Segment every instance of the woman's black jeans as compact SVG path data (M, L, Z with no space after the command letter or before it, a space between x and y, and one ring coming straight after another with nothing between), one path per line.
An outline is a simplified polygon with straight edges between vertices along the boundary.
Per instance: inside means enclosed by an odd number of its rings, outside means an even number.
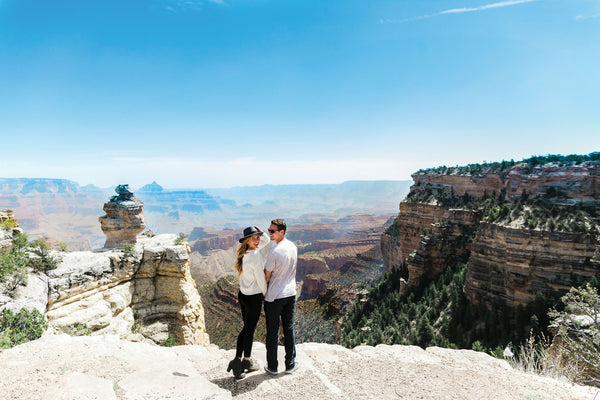
M261 312L263 300L264 297L261 293L253 295L245 295L239 291L238 295L238 299L241 309L244 326L238 336L236 351L236 357L241 358L242 354L246 357L250 357L254 338L254 334Z

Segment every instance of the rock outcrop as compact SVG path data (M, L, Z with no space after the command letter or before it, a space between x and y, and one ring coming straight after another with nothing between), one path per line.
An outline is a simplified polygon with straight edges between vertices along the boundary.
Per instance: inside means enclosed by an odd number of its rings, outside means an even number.
M81 400L101 399L112 400L144 399L149 400L253 399L266 398L274 400L303 399L498 399L594 400L598 389L573 384L512 369L507 362L473 350L454 350L431 347L425 350L419 347L394 345L364 346L348 349L335 345L306 343L297 345L297 358L301 367L293 374L281 373L273 378L261 370L247 375L246 379L236 380L226 370L227 363L234 357L234 351L202 346L179 346L170 348L123 341L111 336L74 337L60 335L49 336L0 352L0 369L3 374L0 384L0 398L8 400L76 399ZM265 346L254 342L253 355L262 364L265 359ZM279 346L279 359L283 360L283 347Z
M103 209L107 214L98 218L101 225L102 230L107 237L104 248L114 248L122 246L124 244L136 244L136 236L144 230L145 224L143 210L143 203L140 199L136 198L126 185L119 185L116 189L118 195L111 198L108 202L104 204Z
M176 244L176 235L167 234L148 238L140 238L131 256L126 256L122 251L84 252L67 253L58 268L47 272L49 292L46 316L51 326L58 330L68 330L84 324L94 334L111 333L126 338L134 338L136 333L157 343L163 343L170 335L180 344L208 344L209 340L205 328L203 304L189 269L189 247L185 244Z
M600 161L587 161L579 164L560 165L556 163L533 165L526 163L511 164L494 172L480 172L481 165L420 171L413 175L414 184L408 197L400 203L400 213L382 236L381 245L385 270L406 268L409 274L408 285L414 287L439 275L446 267L467 262L465 292L470 301L476 303L480 301L514 307L531 303L539 291L549 300L557 300L570 287L588 280L600 270L600 265L593 259L599 243L595 231L600 223ZM527 221L539 205L547 222L537 225ZM554 220L564 207L562 226ZM497 213L505 212L504 216L492 218L494 206ZM481 206L468 206L477 200ZM574 222L577 217L582 214L580 222Z
M10 250L13 245L12 241L15 234L23 233L12 211L8 210L4 211L0 211L0 251L6 250Z

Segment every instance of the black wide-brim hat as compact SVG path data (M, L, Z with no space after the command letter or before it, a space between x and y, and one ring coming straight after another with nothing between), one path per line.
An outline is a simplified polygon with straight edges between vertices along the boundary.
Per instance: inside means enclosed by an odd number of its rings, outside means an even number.
M243 237L239 239L240 244L244 239L245 239L256 234L259 234L263 232L252 226L249 227L245 228L243 232Z

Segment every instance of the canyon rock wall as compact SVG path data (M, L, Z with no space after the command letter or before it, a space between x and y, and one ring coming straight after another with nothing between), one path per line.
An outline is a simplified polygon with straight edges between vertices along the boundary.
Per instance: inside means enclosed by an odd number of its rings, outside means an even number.
M480 198L487 194L494 192L498 193L505 187L505 183L500 175L495 173L475 175L462 176L460 175L445 175L413 174L412 177L415 184L411 188L412 192L422 185L429 184L433 187L448 191L452 191L455 195L461 196L467 193L472 196Z
M466 210L450 209L446 219L442 219L429 225L429 233L420 236L420 240L416 249L406 258L406 263L409 274L408 285L415 287L419 286L423 279L432 279L442 273L447 266L453 266L468 260L470 252L470 245L481 217L480 213Z
M483 213L471 211L464 206L469 202L494 197L502 204L506 204L512 209L518 201L540 202L561 207L581 207L568 212L576 212L583 207L596 225L600 211L600 162L590 161L575 165L561 166L555 163L533 166L521 162L497 173L458 174L456 169L450 174L422 171L413 175L414 184L408 197L400 203L400 213L381 237L381 247L385 271L406 268L409 276L407 285L417 287L425 280L435 278L447 267L467 262L465 293L471 302L476 303L480 301L511 306L526 305L534 300L537 292L541 292L548 300L557 299L571 287L588 280L600 270L600 265L592 259L598 251L598 239L593 232L562 231L542 227L530 228L522 220L487 222L482 220Z
M471 246L471 253L468 263L464 291L470 301L500 302L513 307L520 305L524 306L534 301L537 292L544 294L546 298L557 300L572 287L588 281L600 270L600 266L592 260L597 244L593 237L584 234L569 232L553 232L525 229L518 229L482 222Z
M395 268L399 268L408 258L411 253L418 248L422 235L427 233L435 222L446 220L450 212L447 208L433 204L415 203L404 200L400 204L400 212L397 218L384 234L381 241L382 251L384 263L384 271L389 271Z
M505 184L508 198L516 201L524 191L530 196L539 197L545 196L550 193L555 194L557 199L567 203L580 202L586 204L595 204L600 197L600 164L596 162L585 162L579 165L563 166L552 164L530 167L526 164L518 164L509 171Z
M566 203L596 203L600 197L600 163L596 161L589 161L576 165L562 165L555 163L533 166L526 163L519 163L502 172L458 175L451 172L448 174L420 172L412 175L414 184L409 191L414 192L427 185L436 190L443 190L462 197L465 193L476 198L480 198L493 193L505 193L506 199L513 201L519 200L524 190L530 197L546 197L550 194L558 200L571 199Z

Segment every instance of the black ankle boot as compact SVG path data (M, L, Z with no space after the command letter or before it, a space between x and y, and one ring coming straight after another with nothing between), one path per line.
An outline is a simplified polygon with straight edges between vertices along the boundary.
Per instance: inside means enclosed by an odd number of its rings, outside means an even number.
M227 369L227 372L233 370L234 377L237 379L241 379L245 377L244 369L242 363L240 359L236 357L231 361L230 362Z

